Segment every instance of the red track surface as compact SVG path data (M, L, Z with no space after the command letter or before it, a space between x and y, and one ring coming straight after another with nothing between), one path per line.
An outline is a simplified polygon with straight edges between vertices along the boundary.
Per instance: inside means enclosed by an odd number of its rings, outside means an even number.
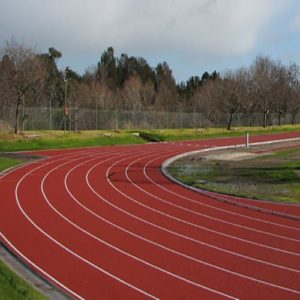
M223 299L300 299L300 221L291 218L266 213L220 201L184 188L165 178L160 171L160 166L167 158L185 152L211 147L238 144L244 141L240 138L193 142L150 144L151 145L112 147L40 152L49 158L16 169L0 179L0 239L17 255L39 274L77 299ZM240 202L299 217L300 206L275 204L234 198L234 202ZM300 137L299 132L252 138L252 142L295 137Z

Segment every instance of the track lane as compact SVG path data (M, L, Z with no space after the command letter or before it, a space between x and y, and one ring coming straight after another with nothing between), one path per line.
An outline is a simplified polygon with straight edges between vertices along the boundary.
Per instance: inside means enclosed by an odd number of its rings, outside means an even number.
M138 186L147 193L151 192L154 197L159 197L161 190L167 192L167 196L172 198L172 202L185 208L196 211L203 211L210 214L212 217L221 216L226 219L230 216L233 216L239 223L247 225L249 221L253 222L257 222L262 225L265 229L269 227L280 233L281 228L284 228L284 234L291 234L292 238L296 233L296 238L299 239L300 228L296 227L299 222L292 221L278 217L262 213L257 215L257 212L238 207L233 207L227 203L222 202L218 203L213 199L210 203L204 200L210 200L210 197L200 197L201 193L197 193L196 191L190 190L177 185L170 185L170 183L162 174L160 170L161 164L165 161L165 157L156 157L148 161L143 168L144 171L138 170L144 178L159 189L146 189L147 185L144 187Z
M184 212L188 212L205 218L216 220L223 223L226 218L226 212L228 215L229 211L223 209L221 214L219 214L218 218L214 217L212 211L208 211L203 212L199 210L199 206L195 209L191 209L185 206L175 204L176 197L174 195L183 197L184 191L180 194L172 193L172 197L168 200L168 195L170 198L170 194L165 194L166 198L162 198L163 195L158 196L155 189L149 189L150 183L156 183L148 177L145 173L145 167L143 168L143 172L145 178L145 182L141 173L142 166L137 166L135 169L131 170L136 162L144 160L148 161L146 165L150 164L149 163L149 159L142 158L144 159L133 160L128 166L125 171L126 176L129 181L134 187L157 200L183 210ZM272 236L293 241L299 243L299 229L290 226L282 225L272 222L265 222L265 220L257 218L250 218L245 214L239 214L230 212L229 216L233 215L235 219L232 218L230 221L225 221L225 223L233 222L229 224L235 225L235 226L256 232L263 233ZM253 224L257 225L257 221L263 222L265 227L261 229L253 226ZM153 167L151 167L151 172L159 174L161 173ZM169 184L168 189L164 189L170 193L173 186ZM200 208L206 208L206 205L203 205L200 201L196 204L201 204ZM284 229L281 234L282 235L278 234L279 229ZM251 220L252 223L248 222L248 225L245 224L245 221ZM272 230L268 230L268 226L265 225L271 225ZM132 177L128 174L132 171ZM215 207L209 206L209 208L215 209ZM185 197L185 199L192 200L192 199ZM239 216L242 221L239 223ZM158 183L157 187L161 187ZM292 235L288 236L293 232L293 237ZM146 180L150 180L148 183ZM261 214L257 214L261 217ZM152 159L150 162L154 160ZM246 218L245 220L242 218Z
M124 259L120 261L115 255L111 260L115 265L118 260L120 262L117 264L123 267L119 270L114 267L115 272L123 274L121 277L130 277L132 281L136 280L130 272L129 273L130 268L126 266L126 260L124 256L126 256L153 268L154 269L164 273L172 277L180 280L177 284L172 282L169 277L168 279L165 278L161 278L160 274L156 274L156 272L154 276L151 276L151 271L142 269L139 272L140 266L135 263L131 262L130 266L139 274L145 274L149 277L151 288L153 284L155 284L155 288L160 295L164 295L170 298L171 294L173 298L180 299L182 298L181 290L183 289L185 294L187 292L190 294L197 295L197 290L193 290L192 287L187 286L182 284L180 281L187 283L192 286L212 292L215 294L225 295L224 294L212 289L206 287L198 283L192 281L186 278L181 277L167 270L165 270L154 264L137 257L117 247L112 245L105 240L99 238L92 234L84 228L79 226L70 220L67 216L71 213L75 213L74 217L79 214L75 212L72 208L69 212L65 212L64 215L59 214L69 223L74 226L78 229L83 232L91 238L104 245L110 247L108 255L112 256L112 249L122 254L123 258ZM169 286L172 285L178 286L178 290L176 292L168 290L165 285L169 280ZM59 177L59 173L55 173L53 176L53 183L54 185ZM142 282L140 283L145 285L148 281L140 275L138 279ZM111 228L108 228L109 234L114 236L115 239L117 235L112 232ZM107 264L106 260L97 263L103 265ZM91 228L99 228L98 224L94 224ZM48 194L54 191L50 187ZM94 245L93 249L94 248L100 248L99 245ZM105 249L101 249L101 254L105 253ZM57 199L58 195L54 195L53 199ZM103 224L101 224L100 226L105 232ZM92 241L85 240L85 244L86 244ZM118 236L117 240L122 240L122 238ZM66 194L62 198L67 199ZM163 281L165 283L160 287L160 286ZM202 290L201 294L205 295ZM63 180L59 180L59 182L63 182ZM106 268L110 268L107 265ZM226 298L232 298L231 296ZM49 172L46 177L50 174ZM52 206L53 209L52 204L48 203ZM83 240L83 237L80 239ZM192 290L189 292L187 291Z
M164 204L177 208L185 213L209 219L240 228L258 233L260 233L299 243L300 241L300 233L299 229L289 226L288 231L286 226L280 226L280 224L273 222L272 226L268 226L270 223L263 222L263 228L259 229L259 224L253 227L253 219L249 223L244 209L243 214L235 214L233 218L231 214L218 211L218 216L213 216L215 209L214 207L208 207L213 209L203 211L203 206L199 208L200 201L197 202L198 206L193 208L187 206L186 203L180 204L175 203L180 197L185 194L186 189L182 190L181 194L177 194L173 193L172 195L165 193L156 194L156 190L150 189L153 182L150 178L145 175L145 165L149 163L149 158L139 158L129 163L125 171L125 175L128 181L137 189L136 194L141 192ZM159 167L152 164L150 168L151 173L160 174ZM255 222L260 221L265 221L261 218L265 216L261 214L257 214L257 218L254 218ZM176 185L168 183L168 192ZM158 188L162 185L157 184ZM280 234L280 229L282 230L282 234ZM150 162L152 161L151 156L150 157ZM146 163L143 163L144 159Z
M128 194L130 194L129 191ZM119 179L119 181L120 181L120 180ZM131 194L132 194L132 193L131 192Z
M50 253L53 249L53 243L61 250L64 255L56 257L54 266L48 266L54 268L54 270L58 269L63 276L63 281L79 289L83 297L91 298L100 295L105 298L112 297L118 299L122 294L122 299L130 299L143 296L147 298L157 299L156 297L134 286L111 273L101 266L101 264L97 263L85 256L83 250L87 248L92 249L96 249L87 245L82 245L85 235L81 235L69 229L66 222L52 210L48 206L45 196L39 189L36 189L34 195L24 180L28 178L23 177L17 186L16 191L16 196L18 205L23 214L26 218L34 227L38 231L51 242ZM53 166L49 166L43 168L43 172L41 177L32 177L28 179L35 179L34 185L39 187L42 183L44 172L52 172ZM34 202L22 201L21 197L24 199L34 198ZM65 165L69 163L69 158L63 161L61 165ZM58 190L57 198L61 200L61 191ZM53 190L57 191L57 181L55 181L55 185ZM90 256L97 257L95 250ZM68 279L76 280L69 283ZM69 260L65 260L66 255ZM101 285L97 284L100 280ZM78 260L80 263L78 267ZM53 168L56 169L57 165Z
M265 244L264 242L260 243L255 241L255 234L250 235L252 239L243 238L238 236L242 233L235 228L235 230L222 231L224 226L219 224L212 226L210 219L208 223L202 220L200 221L205 223L202 227L202 223L198 225L197 221L193 222L179 216L174 216L163 210L165 208L159 204L158 201L154 200L149 197L140 197L141 201L135 198L135 194L130 191L123 192L120 188L121 185L126 185L126 179L122 178L121 174L116 170L109 173L111 168L115 165L111 165L107 172L108 181L113 189L106 189L105 193L112 195L116 198L120 193L125 200L121 202L123 206L129 208L128 211L133 211L138 215L141 211L144 218L148 217L151 221L152 216L158 222L162 222L159 224L164 224L167 218L169 226L185 228L186 232L193 232L197 234L197 230L202 230L223 236L229 237L233 239L247 242L251 244L260 245L263 247L275 250L284 253L288 253L299 257L298 247L298 242L291 241L288 245L280 243L281 248L278 248L274 245ZM271 243L278 244L277 239L268 239ZM148 200L155 203L153 207L147 203L143 202ZM117 182L118 186L117 188L113 183L113 181ZM126 186L127 190L131 188L130 186ZM263 242L265 240L260 237ZM95 171L99 173L99 170ZM94 189L97 189L96 185Z
M194 266L198 264L200 260L207 263L211 261L219 266L223 266L228 257L218 251L208 251L200 247L197 241L201 241L203 247L203 240L208 239L215 243L215 240L220 240L220 245L223 243L231 244L225 241L228 239L220 236L216 238L215 232L209 232L199 234L199 227L194 233L197 239L187 238L183 240L183 236L173 234L171 230L174 224L177 232L177 228L176 222L172 223L169 219L165 220L161 219L160 222L169 229L159 231L157 227L150 225L150 221L155 222L158 220L155 214L147 214L145 210L138 209L134 206L125 206L126 201L121 197L113 193L111 189L107 189L108 185L102 185L102 181L108 180L121 179L115 182L120 189L126 186L125 191L131 194L132 198L139 197L141 201L144 201L145 193L140 190L141 194L136 193L137 187L131 184L130 188L134 187L135 191L127 188L129 182L128 177L140 187L145 188L146 183L140 184L139 180L148 180L147 188L149 184L149 179L140 176L143 169L145 168L146 160L139 166L133 165L133 169L128 168L127 177L125 170L132 161L132 159L124 160L125 164L121 168L117 167L114 172L121 172L106 177L108 168L112 165L107 161L107 165L103 166L98 169L94 167L93 171L89 172L94 166L84 162L82 166L72 173L69 173L72 164L69 159L65 161L66 165L58 167L54 162L53 168L48 169L49 174L42 184L45 173L41 174L40 172L32 173L28 178L28 182L23 181L19 188L21 192L19 196L22 204L21 205L31 213L27 215L44 228L45 233L53 235L54 240L62 245L66 244L68 249L75 254L81 254L86 261L90 261L97 266L105 267L113 272L118 274L122 277L128 278L128 281L132 281L132 277L138 277L131 271L126 275L126 267L121 270L112 268L113 263L105 260L107 259L97 257L97 253L101 252L111 258L117 256L108 251L106 247L99 248L99 241L90 235L100 238L107 242L112 246L119 247L119 249L143 260L149 260L148 263L155 264L160 268L163 266L164 270L171 273L171 271L179 273L181 277L191 281L183 283L173 279L169 281L170 274L159 277L163 281L165 278L165 286L157 279L157 286L146 282L148 278L156 278L157 273L152 273L147 269L142 268L140 273L144 279L138 278L133 280L140 286L147 287L146 290L151 292L158 297L169 299L175 295L176 290L174 289L174 295L166 290L170 290L170 286L175 286L182 292L181 296L195 297L196 300L201 294L201 297L216 298L223 292L229 292L232 297L240 296L245 299L250 299L254 296L261 295L279 299L288 295L289 299L298 298L296 291L299 287L299 283L298 273L292 270L288 270L288 265L298 265L293 263L293 259L289 258L294 255L284 251L278 254L268 251L270 256L279 258L285 253L283 262L287 265L285 270L282 268L277 275L272 274L273 278L270 286L266 287L266 284L257 282L254 284L246 280L236 279L230 278L237 275L225 275L219 272L212 272L208 266L198 269ZM35 250L32 258L39 261L46 269L48 268L59 278L63 281L62 275L58 274L62 268L61 264L53 264L53 271L45 260L45 255L47 257L53 246L53 240L46 242L40 237L40 232L31 235L30 231L33 224L27 224L29 219L21 221L24 215L16 212L16 206L10 203L11 199L10 190L14 188L19 175L17 171L10 176L0 180L0 196L8 199L5 204L1 203L0 205L6 208L8 215L19 220L17 224L21 225L25 232L21 234L15 234L15 229L11 230L9 219L6 215L4 220L0 211L0 231L8 234L7 244L13 239L12 247L16 243L21 250L24 245L28 240L37 245L40 243L49 247L42 247L43 251L42 254ZM86 293L85 297L90 298L101 293L104 298L111 298L111 295L120 296L122 290L129 293L133 293L131 289L127 289L119 282L109 279L102 274L100 279L99 268L95 274L100 282L107 283L110 288L102 286L94 287ZM162 144L160 145L136 146L130 148L131 156L135 150L141 154L138 155L146 157L152 151L157 151L158 155L164 151L169 152L170 144ZM268 218L268 222L278 222L284 226L280 227L279 235L283 235L286 229L287 237L291 239L297 239L298 233L291 228L294 224L299 227L297 222L280 222L281 218ZM205 147L197 142L192 143L182 143L174 145L174 152L180 153L184 151L188 148L192 150L196 148ZM85 160L92 159L96 157L97 150L90 148L91 154L86 156L83 151L66 151L68 156L83 154ZM135 265L132 261L125 258L126 254L124 253L117 258L120 267L124 263L128 268L133 267L141 268L141 266ZM85 286L86 289L93 284L88 282L93 282L93 272L86 266L82 269L87 271ZM274 232L276 225L269 224L264 227L262 221L256 229L268 232ZM195 289L189 286L191 282L197 282L197 280L208 287L211 287L211 291L203 289ZM44 190L44 195L33 194L31 186L36 186L39 181ZM72 222L76 221L86 232L82 231L82 235L78 233L78 229L69 223L65 225L66 217ZM186 216L184 209L177 207L175 212L181 217L191 219L190 213L194 215L191 211ZM76 280L73 272L69 272L68 286L74 284ZM255 264L250 264L246 267L247 263L243 265L254 275L255 273ZM230 259L230 262L225 264L230 264L238 269L241 262ZM60 257L58 250L53 250L53 256L50 252L48 258ZM155 172L154 179L156 180L157 168L150 164L150 177L152 177L151 170ZM63 152L58 151L48 154L55 159ZM193 230L188 226L182 226L182 234ZM113 152L113 147L110 149L106 148L106 150L100 149L110 156ZM137 299L142 295L136 292L131 295L133 299ZM78 263L72 270L72 263L66 265L73 271L76 267L80 268ZM170 246L178 252L170 255ZM275 285L279 283L285 285L285 290ZM76 203L75 199L83 205L86 205L87 210ZM30 247L23 252L30 256ZM261 277L267 276L268 269L261 269L263 274L264 270L266 274ZM220 144L226 144L230 141L223 139ZM103 201L104 196L108 197L109 203ZM242 221L242 217L236 219L239 225ZM83 284L78 283L78 288L84 289ZM118 148L119 153L121 149L124 151L129 149L125 147L123 148ZM194 210L194 206L193 209L187 208L193 211L199 212L199 207ZM60 216L54 209L58 209L62 212ZM99 223L99 216L106 219ZM253 250L257 250L257 245L252 244ZM248 247L244 247L246 252L251 252ZM87 173L87 184L83 179ZM281 240L277 246L283 248ZM132 212L136 213L137 218L133 218ZM282 280L284 273L288 280ZM274 234L270 239L278 239ZM148 249L152 253L151 257L147 253ZM143 222L146 215L149 221ZM291 250L294 246L289 245L287 248ZM277 267L269 265L270 270ZM238 285L241 287L237 290L234 284ZM116 162L116 157L113 157L112 162ZM34 201L27 201L33 196ZM161 244L157 245L154 244L161 240ZM112 285L113 287L113 294L110 295ZM62 179L64 182L64 186L60 185ZM293 283L292 285L288 285L289 280ZM82 189L87 194L81 194ZM169 210L168 204L164 209ZM154 203L153 199L147 199L153 203ZM55 273L55 266L57 266L57 273ZM113 221L113 224L108 224L109 221ZM249 223L245 223L244 226L249 226ZM121 178L117 177L122 173ZM49 203L45 202L46 197ZM255 289L256 286L256 292L250 289ZM215 291L222 291L219 294ZM211 205L214 201L209 201ZM238 211L234 209L234 214ZM125 211L131 212L129 215ZM212 217L216 216L213 212ZM235 139L230 142L236 142ZM103 190L99 189L101 185ZM116 225L121 228L115 228ZM194 259L193 264L190 261ZM209 210L204 213L208 214ZM16 175L15 179L12 175ZM253 214L257 218L257 214ZM102 249L100 252L96 250ZM7 185L10 188L6 189ZM147 237L150 240L146 241ZM82 244L86 245L83 248Z
M121 238L117 239L120 240L121 240Z
M300 228L297 227L298 221L282 218L275 215L266 214L262 212L253 210L245 210L245 207L234 206L227 202L217 202L215 199L194 190L191 190L176 184L170 184L170 182L162 173L160 169L162 164L166 159L166 156L156 157L146 162L142 170L138 169L142 178L158 188L150 190L146 188L150 185L145 185L143 190L152 192L153 196L167 195L168 197L172 197L172 201L186 207L196 211L199 209L207 211L213 216L214 212L219 216L225 219L230 216L234 216L235 220L242 220L239 222L247 224L248 220L257 222L263 225L266 230L268 224L277 231L281 228L285 229L284 233L287 233L286 229L290 230L292 234L296 236L296 239L299 239ZM225 197L225 195L221 195L221 197Z
M32 261L36 261L36 265L42 266L57 278L55 284L62 282L66 283L60 286L69 293L71 289L65 289L64 287L69 285L74 287L80 291L86 298L92 298L96 295L101 295L105 298L112 296L118 298L126 299L139 298L139 296L130 289L125 290L121 283L114 282L112 287L111 280L107 280L107 276L104 276L98 272L100 270L91 270L87 261L74 253L60 243L37 225L25 211L23 208L18 195L18 190L21 183L27 175L34 175L32 169L24 175L17 184L16 189L16 202L11 200L10 204L16 203L19 209L15 210L26 218L19 218L14 214L14 219L19 219L23 222L19 226L23 229L18 231L17 240L13 242L17 249L23 245L22 250L23 255ZM49 226L54 224L53 228L61 232L62 228L58 228L49 216L48 211L45 215L38 209L39 218ZM29 186L27 198L36 200L40 196L32 194ZM87 281L82 279L89 277L93 278L95 284L91 284L87 285ZM72 292L71 295L81 299L81 295ZM39 180L38 176L31 176L28 178ZM30 207L36 209L36 203ZM104 285L98 285L97 282L102 282ZM34 189L35 194L39 189ZM52 221L47 223L47 218ZM10 236L9 240L11 244L12 239ZM38 246L33 248L33 244ZM44 165L49 165L49 162ZM51 278L47 277L52 282ZM107 288L108 285L112 288ZM84 276L89 275L88 277Z
M51 215L51 219L55 225L52 229L48 227L48 231L51 231L51 234L46 233L50 238L56 241L60 240L65 234L66 233L61 233L60 228L64 228L66 231L66 226L62 225L59 219L55 219L55 215ZM68 240L71 239L69 243L71 242L75 243L75 238L71 236L73 235L69 231L67 237L68 238L64 237L64 248L66 248L70 253L74 254L74 252L70 249L70 245L66 247L65 244L67 243L68 245ZM185 287L184 290L186 293L197 296L197 292L192 290L193 291L188 292L191 288L189 287ZM36 225L38 221L39 224L40 224L45 220L41 217L36 223L35 221L35 226L39 229L41 225ZM55 177L54 186L55 187L51 190L53 191L57 191L57 177ZM36 209L40 212L43 208L37 206L36 202L33 208L32 206L31 209ZM199 285L192 282L191 283L195 286L196 284L198 288L202 288L203 287ZM217 291L212 290L216 295L221 294L222 296L222 293L218 293ZM78 244L77 244L75 248L76 249L81 250ZM61 195L56 195L56 199L60 199ZM205 290L204 293L202 290L201 294L204 298L205 294ZM62 165L68 164L70 162L66 161ZM77 257L82 258L82 254L78 255L77 256ZM102 265L103 264L107 263L107 261L102 261ZM160 283L165 281L159 281L157 285L162 284ZM115 259L111 259L112 263L116 260L116 257ZM135 267L136 271L138 271L138 267L136 265ZM91 264L89 260L84 260L88 263ZM180 288L180 284L176 283L175 286L179 286ZM94 247L90 246L92 247L87 247L90 249L94 249ZM171 289L171 295L175 296ZM127 271L126 275L130 275L131 274ZM210 291L210 289L206 288L205 289L206 291ZM168 293L170 297L170 291L168 288ZM25 194L25 191L22 191L22 195ZM40 215L37 215L36 218L40 218ZM93 255L92 259L97 259ZM34 214L34 211L31 211L31 214ZM225 297L227 298L234 299L231 297ZM144 272L140 272L140 274L144 274ZM25 188L29 185L24 185ZM58 189L59 193L61 193L62 192ZM82 237L81 241L85 239ZM112 256L111 252L110 251L110 256ZM176 293L176 295L179 294L180 296L180 293ZM59 237L59 234L61 234L61 237ZM53 168L52 171L50 168L50 172L52 172ZM62 216L65 220L66 218ZM212 297L210 295L208 298ZM55 238L52 237L55 235ZM123 269L126 270L126 268ZM55 169L57 168L56 166ZM49 216L49 211L48 214ZM154 277L155 278L158 276Z

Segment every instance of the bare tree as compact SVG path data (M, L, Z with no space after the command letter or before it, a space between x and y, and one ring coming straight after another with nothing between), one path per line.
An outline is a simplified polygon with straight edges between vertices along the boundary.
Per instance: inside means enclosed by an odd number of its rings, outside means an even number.
M290 93L291 91L289 83L289 79L290 80L287 68L279 62L274 65L273 72L272 80L273 80L272 88L273 108L273 112L276 114L277 118L277 125L280 126L282 122L282 117L286 114L287 110L288 101L290 97Z
M260 109L263 114L263 127L266 127L268 125L268 121L269 115L271 111L274 106L274 100L273 96L274 92L273 88L274 88L275 64L269 57L263 57L259 56L261 57L257 57L254 63L251 68L251 70L254 82L254 92L259 102Z
M296 117L300 111L300 83L298 83L294 88L292 91L292 94L289 102L288 109L291 115L291 124L294 125L295 125L296 121Z
M257 93L256 86L251 73L250 74L249 70L245 70L245 72L243 72L243 76L242 81L243 81L242 100L242 112L244 113L246 120L246 124L251 127L255 126L258 122L259 108L260 105L259 100L259 96Z
M216 102L215 100L217 96L217 87L216 82L212 80L207 80L203 85L199 86L192 97L192 104L194 113L197 112L201 114L201 120L196 121L195 127L197 127L197 123L202 127L206 127L208 126L208 122L213 120L214 119L214 115L216 111L216 107L215 106Z
M136 111L136 110L140 110L141 102L141 98L142 82L139 76L135 75L131 76L125 81L124 86L124 94L125 102L124 104L125 108Z
M0 119L7 120L8 116L8 112L10 111L11 104L11 100L13 96L12 94L12 90L10 88L8 84L8 80L6 79L6 75L3 69L3 61L0 61L0 111L1 115Z
M6 43L5 47L1 51L2 60L1 62L2 78L11 96L10 102L15 106L15 133L19 133L19 124L20 108L26 96L35 85L40 85L43 78L43 67L40 61L35 54L32 49L27 47L13 40Z
M291 115L291 121L292 125L294 125L296 120L296 117L300 110L300 68L297 64L293 63L287 67L288 78L289 78L288 82L289 92L287 102L287 110Z
M227 72L222 79L217 80L217 87L219 91L219 96L216 101L218 101L217 106L220 111L228 115L227 126L227 130L231 129L233 118L234 115L242 110L242 99L244 84L242 80L242 74L244 71L244 69L240 69L234 73L232 72Z

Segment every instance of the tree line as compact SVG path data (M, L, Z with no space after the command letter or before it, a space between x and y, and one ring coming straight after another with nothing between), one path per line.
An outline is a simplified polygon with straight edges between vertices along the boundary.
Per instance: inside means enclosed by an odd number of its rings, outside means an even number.
M155 68L151 67L144 58L129 56L123 53L117 58L112 47L107 48L99 57L99 62L94 66L87 69L83 75L78 74L70 68L59 70L57 63L62 56L61 52L53 47L49 48L48 53L38 53L31 48L15 41L9 41L1 50L0 73L0 119L4 117L10 107L15 109L14 130L18 132L22 121L21 110L22 105L34 107L62 107L66 116L70 107L76 108L77 113L82 108L95 108L101 110L121 111L148 112L159 111L200 113L213 124L218 124L225 119L228 131L230 130L234 116L242 113L246 118L249 126L261 125L265 127L271 125L281 125L283 118L289 117L289 123L294 124L300 109L300 68L295 62L287 65L266 56L258 56L249 67L228 71L221 74L215 71L210 74L206 71L200 76L192 76L185 82L177 83L167 62L159 63Z

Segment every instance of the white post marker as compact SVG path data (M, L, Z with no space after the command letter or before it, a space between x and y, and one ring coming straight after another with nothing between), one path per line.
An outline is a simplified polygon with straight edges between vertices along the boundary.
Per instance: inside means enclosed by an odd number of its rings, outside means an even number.
M249 132L246 132L246 148L248 148L250 146L249 141Z

